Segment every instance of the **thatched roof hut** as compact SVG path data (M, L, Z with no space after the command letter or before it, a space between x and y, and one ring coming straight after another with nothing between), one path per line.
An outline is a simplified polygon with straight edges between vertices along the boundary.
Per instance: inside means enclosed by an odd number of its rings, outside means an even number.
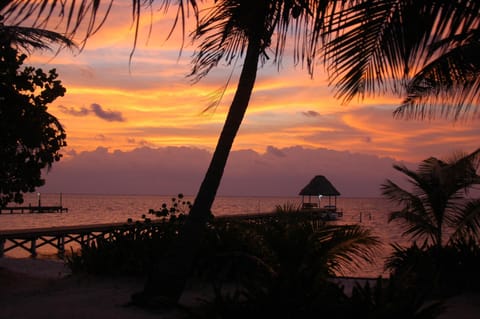
M336 205L336 197L340 195L340 193L331 183L325 176L321 175L317 175L300 191L299 195L303 196L302 197L302 203L304 207L318 207L318 204L311 202L311 196L315 196L320 203L320 197L326 196L329 198L329 202L328 206L332 206L331 197L334 197L335 201L333 207L337 206ZM305 201L305 196L308 196L308 202Z
M300 191L299 195L306 196L316 196L320 195L325 196L339 196L340 194L338 191L331 183L327 178L322 175L317 175Z

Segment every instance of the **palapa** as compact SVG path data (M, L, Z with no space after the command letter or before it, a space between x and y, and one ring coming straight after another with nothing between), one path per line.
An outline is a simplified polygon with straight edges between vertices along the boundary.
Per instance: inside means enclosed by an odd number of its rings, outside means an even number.
M324 175L317 175L302 189L299 195L306 196L320 196L318 195L327 196L339 196L340 194L339 192Z

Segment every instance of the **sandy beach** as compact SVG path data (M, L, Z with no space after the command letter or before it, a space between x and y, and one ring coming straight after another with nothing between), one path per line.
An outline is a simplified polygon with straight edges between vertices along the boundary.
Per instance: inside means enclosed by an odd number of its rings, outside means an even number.
M19 258L0 258L0 318L25 319L35 318L40 319L71 319L84 318L93 319L100 318L104 319L109 318L125 319L130 318L146 319L153 318L182 318L184 313L181 309L175 309L160 313L155 313L139 308L127 306L132 293L141 291L143 284L143 280L132 278L107 278L82 275L71 275L69 269L65 267L62 261L43 259ZM465 294L447 300L447 311L438 319L480 319L480 294ZM198 289L189 289L182 297L180 304L186 307L198 305L202 296L202 291ZM350 283L344 282L347 290Z
M174 309L164 313L154 313L140 308L128 306L132 293L141 291L144 281L133 278L107 278L82 275L71 276L69 271L61 261L25 258L18 259L10 258L0 258L0 319L28 319L32 318L41 319L75 319L85 318L92 319L101 318L105 319L110 318L124 319L131 318L145 319L154 318L183 318L182 311ZM193 290L184 294L180 303L188 306L197 303L197 295Z

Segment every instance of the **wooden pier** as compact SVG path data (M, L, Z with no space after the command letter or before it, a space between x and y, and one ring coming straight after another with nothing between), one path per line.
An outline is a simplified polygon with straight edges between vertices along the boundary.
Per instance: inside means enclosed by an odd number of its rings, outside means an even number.
M60 258L64 257L67 244L88 245L98 239L107 239L112 238L118 234L131 234L135 236L145 231L155 231L165 223L160 219L147 222L131 222L89 225L64 226L45 228L10 230L0 231L0 257L2 257L5 253L14 249L22 249L30 253L31 257L36 257L38 253L38 248L45 246L49 246L53 247L57 250L57 254ZM271 218L278 218L278 213L261 213L257 214L246 214L226 216L217 216L218 219L231 220L243 220L252 223L268 223ZM319 222L323 223L325 220L321 215L314 212L299 212L291 214L294 216L309 216L312 222Z
M28 205L30 206L20 206L6 207L0 208L0 214L14 214L35 213L59 213L68 212L68 208L66 208L62 206L34 206Z
M133 222L131 223L119 223L90 225L68 226L46 228L28 229L12 230L0 231L0 258L8 251L18 248L22 249L30 253L31 257L36 257L38 248L45 246L51 246L56 248L58 256L62 258L65 253L66 245L74 243L81 245L89 244L93 241L102 238L108 239L119 233L138 232L160 226L161 222Z

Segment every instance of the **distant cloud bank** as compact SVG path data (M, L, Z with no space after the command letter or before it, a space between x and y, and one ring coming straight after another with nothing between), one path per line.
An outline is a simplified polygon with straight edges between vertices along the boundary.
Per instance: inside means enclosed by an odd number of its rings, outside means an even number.
M375 156L322 149L308 149L300 147L277 148L270 145L263 154L250 150L232 151L218 194L222 196L296 196L302 187L316 175L325 175L345 197L380 197L380 186L388 177L400 183L401 178L392 167L394 160L390 158L380 158ZM46 178L46 184L40 191L47 192L117 194L157 194L168 195L182 193L192 195L196 194L210 161L211 153L205 150L188 147L172 147L156 148L142 147L129 152L117 151L110 152L105 148L98 148L94 151L75 153L69 158L56 163ZM416 167L410 163L403 163L409 166Z

